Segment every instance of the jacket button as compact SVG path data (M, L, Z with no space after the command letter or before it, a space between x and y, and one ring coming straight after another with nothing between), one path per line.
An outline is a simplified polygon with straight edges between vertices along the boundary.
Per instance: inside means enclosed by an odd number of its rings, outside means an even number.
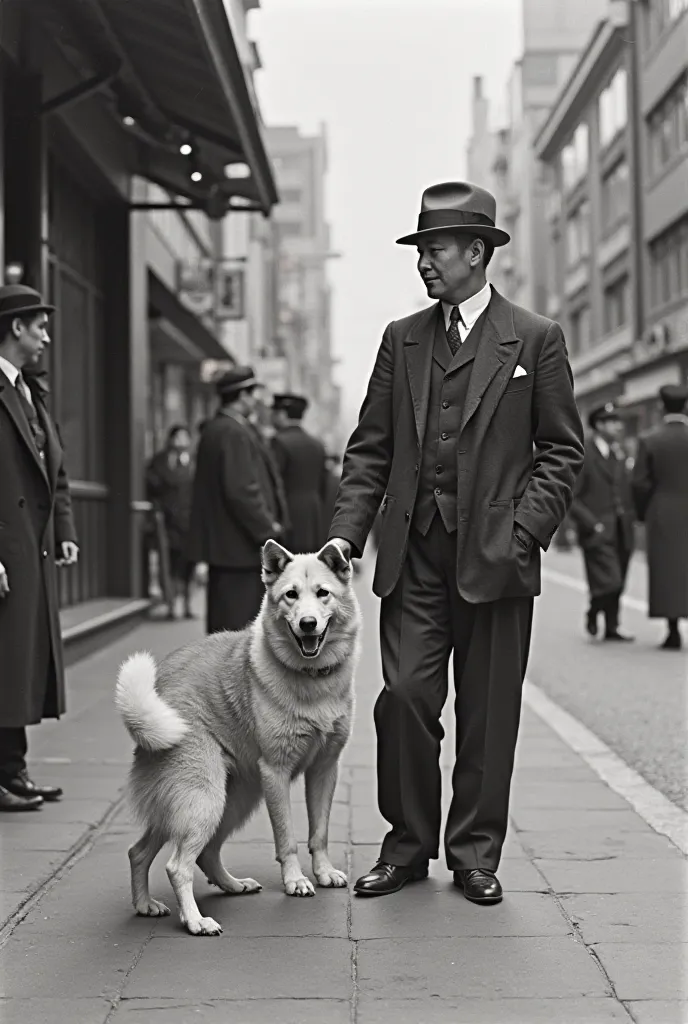
M435 489L435 494L439 496L442 495L442 488L438 487L436 488Z
M443 471L443 466L441 465L436 465L435 470L436 474L441 474Z
M410 514L407 510L405 513L405 519L407 522L410 518Z
M449 408L449 404L450 404L447 400L443 400L442 405L443 408L445 409Z
M20 497L18 501L18 504L21 509L25 506L26 502L24 497Z
M48 551L43 549L42 556L44 559L48 557Z
M415 464L414 469L414 471L418 472L419 470L419 464Z
M441 439L446 441L447 440L449 439L449 436L447 432L443 432L441 435Z

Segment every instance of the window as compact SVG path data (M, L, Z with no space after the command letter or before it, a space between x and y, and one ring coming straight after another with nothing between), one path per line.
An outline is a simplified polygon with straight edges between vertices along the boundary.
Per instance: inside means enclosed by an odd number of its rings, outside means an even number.
M680 154L688 152L688 76L684 75L648 118L648 132L650 167L651 175L656 176Z
M566 226L566 242L567 264L570 268L574 267L590 254L590 209L588 200L584 200L568 218Z
M610 333L617 330L627 324L629 319L629 276L625 274L604 289L604 325L605 333Z
M284 203L300 203L302 199L303 193L300 188L283 188L279 190L280 197L280 201Z
M585 176L588 167L589 151L589 132L587 122L578 125L569 144L562 151L562 173L565 190L570 190Z
M683 296L688 294L688 217L684 217L657 239L650 244L651 280L651 298L653 308L661 307L670 303Z
M625 158L615 164L611 171L603 178L601 194L603 231L608 232L628 215L630 203L629 176L629 167Z
M546 86L557 86L558 63L556 54L542 53L528 54L523 61L523 84L531 87Z
M688 0L648 0L643 6L644 10L644 43L646 48L652 47L661 37L688 9Z
M590 347L591 335L591 319L590 308L587 304L580 307L571 313L571 347L572 353L579 353Z
M599 104L599 127L600 143L602 147L606 147L627 124L627 77L625 68L620 68L616 73L609 84L600 95Z

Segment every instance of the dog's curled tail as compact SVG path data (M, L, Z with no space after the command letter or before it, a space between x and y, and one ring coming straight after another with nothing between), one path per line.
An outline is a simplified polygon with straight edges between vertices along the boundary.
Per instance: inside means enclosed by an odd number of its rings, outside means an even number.
M172 748L179 743L188 730L188 726L175 709L166 704L155 690L156 666L153 656L147 652L137 652L124 661L118 673L115 696L115 704L129 733L137 745L149 751L160 751Z

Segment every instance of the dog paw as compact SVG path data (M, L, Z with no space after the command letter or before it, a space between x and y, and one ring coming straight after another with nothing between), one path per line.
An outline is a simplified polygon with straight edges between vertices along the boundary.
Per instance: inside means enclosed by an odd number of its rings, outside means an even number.
M242 887L237 893L237 895L257 893L262 890L262 886L259 882L252 878L244 878L235 880L240 883Z
M221 934L223 930L220 924L210 917L202 917L195 920L186 922L186 927L190 934L195 935L201 935L216 936Z
M147 901L142 901L135 906L136 914L139 916L153 917L170 915L170 909L160 901L151 898Z
M321 887L346 887L348 883L347 875L343 872L333 867L319 871L316 875L318 883Z
M285 891L288 896L311 897L315 895L315 889L312 883L304 875L299 878L290 880L285 882Z

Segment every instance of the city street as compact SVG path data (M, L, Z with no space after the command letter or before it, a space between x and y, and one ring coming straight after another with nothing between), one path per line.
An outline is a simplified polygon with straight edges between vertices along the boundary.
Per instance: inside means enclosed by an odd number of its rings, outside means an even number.
M628 609L625 626L639 635L637 645L611 649L584 640L580 626L585 597L574 587L580 575L578 554L553 553L545 560L549 578L539 608L512 804L512 826L500 872L507 896L498 908L477 908L460 897L441 861L433 865L430 879L387 899L363 901L344 891L318 891L315 900L288 899L281 890L267 817L262 811L224 851L232 872L258 877L265 889L254 898L230 899L210 890L199 874L196 882L201 908L225 927L220 939L191 938L179 926L177 915L155 921L131 914L126 847L137 833L121 796L131 745L111 706L116 664L131 650L145 646L158 655L200 633L200 624L150 623L70 670L70 713L65 720L31 730L34 776L64 784L65 799L37 813L4 817L0 824L3 911L0 1020L5 1024L101 1024L112 1021L314 1024L531 1024L535 1022L673 1024L688 1021L685 963L686 863L677 846L655 831L532 707L547 715L552 697L668 796L685 797L679 734L686 679L686 657L653 651L657 627L646 624L639 606ZM379 687L375 601L370 595L370 565L357 584L365 616L365 649L359 675L357 721L334 804L331 832L333 860L354 878L374 862L383 827L375 806L372 705ZM162 854L154 865L151 891L174 906ZM299 785L294 793L301 842L306 839L303 796ZM631 597L642 602L642 566L633 572ZM451 765L451 720L448 714L444 764Z

